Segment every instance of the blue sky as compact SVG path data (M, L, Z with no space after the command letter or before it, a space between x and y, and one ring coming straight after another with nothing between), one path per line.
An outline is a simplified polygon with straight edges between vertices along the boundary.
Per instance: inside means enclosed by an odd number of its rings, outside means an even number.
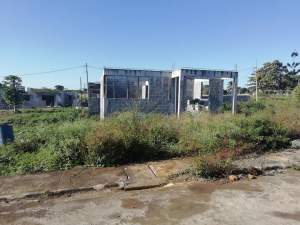
M286 62L293 50L300 50L300 31L299 27L300 19L300 0L165 0L0 0L0 80L6 74L26 74L82 65L86 62L97 67L109 66L166 69L173 67L187 67L233 69L236 63L240 71L239 85L244 85L257 59L258 65L270 60L277 59ZM84 68L78 68L73 70L50 74L23 76L24 85L31 87L52 87L57 84L62 84L68 88L79 88L79 76L84 77ZM95 81L99 79L100 70L90 69L90 80Z

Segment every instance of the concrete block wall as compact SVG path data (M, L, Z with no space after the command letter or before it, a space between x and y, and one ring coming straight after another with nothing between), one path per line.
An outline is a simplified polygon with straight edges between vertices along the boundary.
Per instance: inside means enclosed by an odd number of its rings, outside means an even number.
M224 81L221 79L210 79L209 82L209 110L212 112L217 112L219 109L223 104L223 87Z
M89 83L88 86L88 107L89 113L93 115L94 114L99 114L100 112L100 92L101 86L100 88L100 83Z
M100 114L102 118L116 112L128 110L139 110L145 112L173 113L175 109L174 103L172 106L170 88L171 90L171 81L170 77L171 73L167 71L141 70L111 69L105 69L101 81L104 85L103 89L100 90L102 95L100 101ZM145 93L145 87L146 83L148 87L148 93L147 98L145 98L146 94L143 94L143 87Z
M118 112L126 111L135 110L147 113L153 112L154 113L161 113L170 114L174 113L175 106L168 101L158 100L136 99L106 99L106 104L104 104L105 110L105 116Z

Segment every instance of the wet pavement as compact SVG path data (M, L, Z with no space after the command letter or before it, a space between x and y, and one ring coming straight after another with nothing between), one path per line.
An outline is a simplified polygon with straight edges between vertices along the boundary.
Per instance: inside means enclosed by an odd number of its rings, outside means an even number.
M256 224L263 225L293 225L300 224L300 171L290 170L284 173L273 176L262 176L252 180L242 180L237 182L224 184L214 183L187 182L183 183L169 184L163 187L143 190L127 191L128 192L107 189L99 192L93 192L79 193L68 196L64 195L58 198L50 198L31 200L23 200L6 203L0 201L0 224L37 225L43 224L52 225L103 225L131 225L135 224L146 225L191 225L195 224L200 225L204 224L215 225L235 225L239 224L250 225Z

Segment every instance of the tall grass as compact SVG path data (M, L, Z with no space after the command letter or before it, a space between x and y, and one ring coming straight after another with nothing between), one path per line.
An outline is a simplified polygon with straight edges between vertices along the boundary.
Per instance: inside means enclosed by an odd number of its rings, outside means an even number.
M44 124L46 125L51 124L63 122L68 122L66 121L72 122L81 119L87 118L88 116L87 112L83 110L78 110L71 108L54 108L50 109L33 109L21 110L16 113L5 111L0 112L0 123L8 123L16 127L29 127Z
M214 169L213 164L202 163L207 159L211 162L218 161L220 168L227 164L219 161L229 159L251 153L262 153L287 147L291 139L300 135L300 117L299 104L284 98L283 100L263 100L257 103L249 102L241 106L238 115L234 116L227 112L218 114L203 113L196 115L184 114L178 119L174 116L168 116L156 114L144 114L137 112L124 112L107 119L100 121L94 118L90 118L83 112L71 109L48 111L26 111L19 114L0 115L0 121L6 121L12 123L16 131L16 139L14 143L0 147L0 175L31 173L71 168L77 165L94 166L111 166L187 155L198 156L201 163L195 165L208 165Z

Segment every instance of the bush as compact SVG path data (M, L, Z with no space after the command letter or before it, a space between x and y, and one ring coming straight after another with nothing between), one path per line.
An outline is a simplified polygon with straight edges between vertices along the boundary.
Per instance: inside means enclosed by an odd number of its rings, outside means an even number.
M247 116L252 115L257 112L265 109L266 107L264 103L260 101L250 101L246 102L243 102L239 104L238 105L238 113L241 113L246 115Z
M300 102L300 85L297 85L293 91L293 94L292 92L294 99L298 102Z
M290 145L290 140L288 136L287 130L283 128L277 124L265 118L250 117L248 118L235 120L236 125L240 128L230 134L230 138L234 140L236 146L246 153L251 152L255 152L260 153L270 151L287 147Z
M232 105L229 103L223 103L223 104L219 111L223 113L226 112L228 112L232 110Z
M25 153L21 155L19 153L16 158L15 171L18 174L33 173L50 171L60 169L58 165L60 161L60 159L56 151L52 149L47 148L45 149L39 150L38 152L34 153Z
M217 153L219 154L207 154L197 157L194 161L193 168L194 175L199 176L205 178L222 178L228 176L234 168L234 167L231 162L231 158L229 157L222 157L222 154Z
M93 127L93 121L82 120L77 122L71 123L70 122L64 123L58 126L52 125L45 126L43 125L37 126L18 133L15 143L10 144L5 146L1 146L0 151L0 159L3 171L6 167L6 172L2 172L2 174L19 173L31 173L61 169L67 169L77 165L84 165L84 157L86 146L84 139L87 131Z
M289 97L283 98L285 99L268 100L268 105L267 109L263 111L263 114L267 117L272 121L282 127L286 129L289 137L292 138L300 138L300 104L293 99Z
M84 120L73 123L65 123L60 126L56 128L54 132L51 132L52 137L48 141L46 148L54 149L56 153L59 158L59 161L57 166L61 169L67 169L77 165L84 165L84 156L86 149L85 137L89 130L93 128L93 124L91 121Z
M86 138L87 147L88 151L87 156L87 163L98 166L109 166L134 162L140 162L159 158L163 158L176 153L172 152L177 141L177 132L171 125L171 124L163 120L167 117L155 115L145 115L134 112L127 113L123 113L116 117L108 119L98 124L98 126L89 133Z
M220 115L201 115L201 118L190 118L183 123L185 124L181 129L178 146L186 152L202 154L214 153L224 149L231 149L241 154L252 152L262 153L262 152L274 150L289 146L290 140L287 130L280 125L260 115L255 115L247 117L242 116Z

